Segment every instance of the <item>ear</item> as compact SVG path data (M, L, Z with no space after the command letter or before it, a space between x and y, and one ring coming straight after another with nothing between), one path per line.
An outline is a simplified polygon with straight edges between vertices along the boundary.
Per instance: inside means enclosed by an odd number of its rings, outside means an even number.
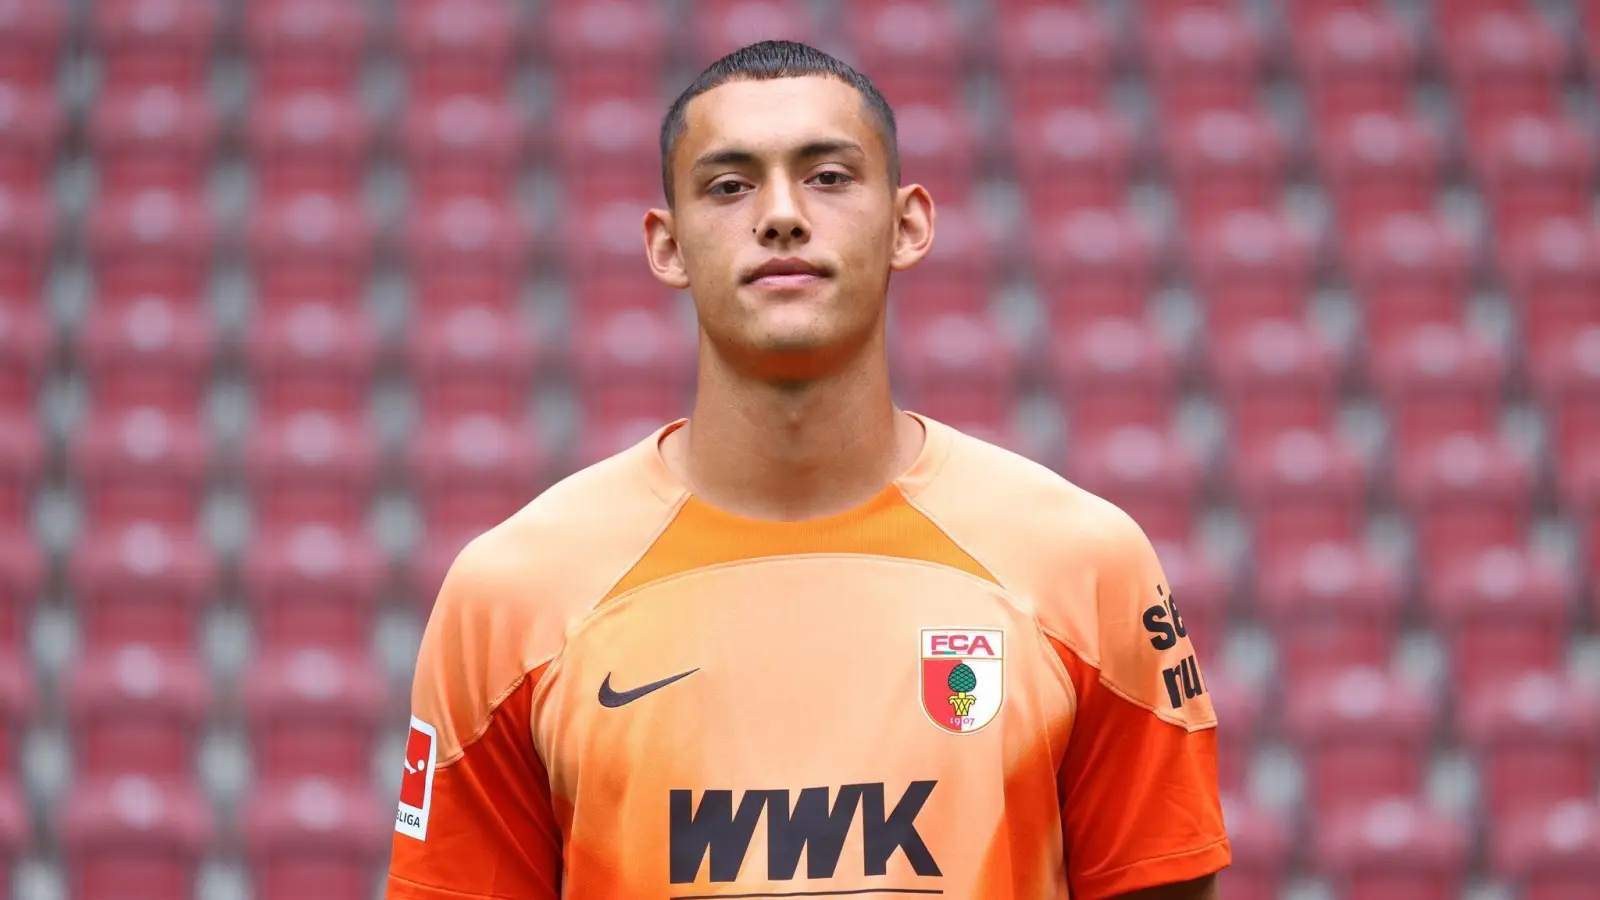
M934 241L936 214L933 202L927 190L921 185L914 184L898 188L896 194L896 204L897 216L894 254L891 259L891 269L898 271L904 271L917 263L930 251Z
M673 215L670 210L650 209L643 219L643 236L648 259L653 275L661 282L675 289L681 290L689 288L689 280L680 249L673 232Z

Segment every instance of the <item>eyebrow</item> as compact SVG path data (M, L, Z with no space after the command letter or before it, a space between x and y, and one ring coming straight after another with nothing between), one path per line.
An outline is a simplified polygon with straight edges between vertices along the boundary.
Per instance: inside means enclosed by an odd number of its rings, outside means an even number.
M747 149L735 147L708 151L696 158L691 166L691 171L710 166L740 166L754 164L758 159L757 153ZM831 139L808 142L795 150L790 154L797 159L811 159L843 153L865 154L863 147L854 141L842 139Z

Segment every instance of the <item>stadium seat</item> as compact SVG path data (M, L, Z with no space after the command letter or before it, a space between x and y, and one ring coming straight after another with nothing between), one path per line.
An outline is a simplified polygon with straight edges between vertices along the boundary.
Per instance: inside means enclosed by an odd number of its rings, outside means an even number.
M649 411L633 415L626 414L613 416L597 415L586 409L575 452L563 462L569 472L597 462L631 447L647 438L656 430L679 417L687 416L690 406L686 403L680 407L660 410L660 415ZM449 547L450 541L442 537L441 542L430 541L430 547L440 548L441 552ZM425 601L431 603L433 598L429 596Z
M1168 114L1207 108L1247 108L1253 104L1256 79L1262 67L1261 47L1240 12L1226 5L1198 2L1172 3L1173 10L1146 22L1141 30L1144 58L1159 103Z
M429 529L452 533L470 529L485 530L509 517L536 496L548 485L552 469L549 451L532 427L522 423L521 417L500 418L490 414L477 413L425 420L410 463L422 518Z
M245 342L244 355L259 415L271 418L299 409L314 408L356 417L363 414L376 376L380 337L375 324L359 305L307 300L262 303Z
M69 894L75 900L167 900L194 895L199 864L213 829L211 813L197 785L187 779L153 778L137 774L109 774L75 782L56 816L62 846Z
M426 621L450 568L463 548L497 522L458 525L454 530L446 529L441 522L428 521L426 525L426 534L415 552L409 554L403 563L407 569L409 595L421 620ZM611 455L593 456L598 450L588 449L594 445L588 444L571 459L563 459L569 470L574 471L590 461Z
M1559 85L1566 58L1564 43L1531 8L1494 8L1464 15L1441 31L1442 54L1469 131L1476 131L1483 123L1505 115L1527 113L1551 114L1559 111L1560 101Z
M1237 499L1249 518L1255 553L1269 556L1324 542L1348 544L1362 539L1366 524L1366 473L1357 453L1329 429L1292 428L1235 449L1230 455L1232 460L1231 479Z
M247 439L244 450L246 480L254 500L257 520L285 525L296 522L324 522L349 529L364 524L377 481L379 454L376 438L361 419L318 409L301 409L261 423Z
M1600 882L1600 810L1590 790L1559 802L1527 810L1493 823L1490 855L1494 873L1510 882L1522 900L1584 900L1592 895L1596 884Z
M894 366L914 405L937 418L1000 421L1017 390L1019 367L1014 349L990 316L950 314L899 323L892 329L898 352Z
M266 92L252 102L245 130L259 195L272 197L306 193L356 195L363 187L368 149L372 142L371 128L356 94L350 89L309 87Z
M1407 106L1415 62L1413 47L1403 31L1381 4L1359 4L1341 0L1304 15L1291 33L1296 66L1304 85L1314 119L1324 122L1337 121L1359 112L1400 112Z
M1530 477L1525 465L1501 440L1484 434L1459 432L1441 438L1414 452L1404 453L1399 460L1396 485L1401 501L1414 518L1418 546L1423 564L1435 567L1450 557L1468 555L1499 545L1521 545L1526 541L1530 510Z
M388 854L392 835L384 820L388 807L363 780L311 777L273 781L259 786L248 804L249 813L239 824L255 900L300 900L307 897L367 897L373 895L379 876L378 867Z
M103 528L144 520L180 529L197 527L211 470L213 452L209 433L193 412L183 413L150 406L133 406L96 413L73 435L71 461L79 484L86 517Z
M1216 217L1240 209L1268 209L1276 205L1286 161L1281 139L1266 116L1257 111L1228 108L1201 108L1164 124L1164 157L1183 221L1190 227L1198 227Z
M97 308L80 326L78 343L79 357L93 407L101 411L147 406L157 407L175 414L193 416L199 414L218 353L216 331L205 308L195 301L184 302L162 295L145 295L105 308Z
M0 772L10 773L19 769L23 737L27 732L29 722L37 704L34 681L28 659L20 645L14 642L0 644L0 727L0 768Z
M33 847L31 814L20 786L9 776L0 776L0 884L11 884L16 862L24 857Z
M39 305L23 303L12 304L0 301L0 412L17 413L33 409L53 347L53 336L50 321Z
M314 775L348 778L367 778L373 764L379 727L390 713L386 688L380 673L361 650L336 651L325 647L304 646L270 650L257 657L247 668L239 688L248 727L257 781Z
M1293 319L1302 317L1314 282L1314 261L1310 241L1288 217L1263 210L1238 210L1220 215L1200 226L1188 243L1188 263L1193 282L1203 302L1208 326L1222 332L1241 322L1271 317Z
M8 5L8 15L0 18L0 81L38 88L53 88L70 11L57 4L48 2L15 2Z
M1127 424L1163 428L1170 422L1177 397L1179 364L1175 351L1167 345L1155 327L1138 318L1106 318L1089 322L1081 327L1055 331L1049 356L1057 396L1069 404L1071 425L1075 431L1094 433Z
M1074 105L1037 106L1012 117L1010 142L1019 178L1029 186L1024 199L1034 221L1048 221L1077 210L1112 209L1122 204L1135 162L1134 139L1127 124L1097 102Z
M1332 670L1298 680L1291 690L1285 690L1285 727L1306 765L1309 797L1319 817L1330 817L1346 806L1359 806L1393 795L1415 795L1423 789L1428 761L1428 751L1438 714L1433 697L1383 669L1359 666Z
M23 84L0 80L0 184L15 189L44 183L53 168L64 126L62 112L50 87L29 87ZM0 55L11 53L11 49L2 49ZM5 69L0 63L0 73Z
M158 648L191 649L199 639L201 610L212 601L218 581L218 567L214 554L191 529L181 529L143 520L109 528L92 528L77 540L71 555L67 576L76 602L80 641L86 655L96 649L142 641Z
M1264 700L1259 684L1235 677L1225 664L1222 653L1209 653L1196 641L1203 636L1191 618L1186 596L1183 619L1190 640L1196 643L1196 657L1201 669L1204 688L1211 697L1219 722L1227 721L1227 728L1218 730L1217 739L1218 782L1225 794L1247 789L1261 728ZM1221 643L1213 637L1206 642L1213 649Z
M1428 571L1422 595L1432 621L1447 639L1454 663L1454 681L1466 689L1489 681L1501 681L1524 670L1554 668L1564 663L1570 630L1568 598L1571 586L1552 560L1545 559L1520 546L1495 546L1446 559Z
M1471 279L1469 252L1465 241L1441 216L1431 213L1399 213L1369 222L1364 229L1347 237L1342 246L1345 270L1363 312L1377 312L1392 307L1415 308L1420 305L1453 304L1465 297Z
M996 4L998 38L996 60L1007 95L1014 109L1040 108L1057 104L1098 103L1107 93L1114 50L1111 31L1091 7L1035 0Z
M947 203L957 205L969 204L980 176L980 125L964 108L946 100L941 102L903 103L895 108L898 147L901 161L903 184L920 183L928 189L936 204Z
M1600 772L1600 701L1592 690L1554 670L1525 672L1521 676L1479 680L1477 684L1457 692L1459 731L1466 744L1477 752L1483 783L1483 794L1490 821L1505 822L1520 812L1579 796L1593 797Z
M309 192L268 198L258 204L250 229L249 238L257 295L269 303L293 300L321 300L354 306L363 298L371 259L372 229L358 196L352 195Z
M1213 334L1207 344L1208 366L1230 425L1230 441L1237 447L1247 447L1286 429L1325 429L1333 424L1338 410L1340 365L1336 349L1303 320L1268 318L1242 323Z
M481 305L466 306L422 318L411 327L408 349L409 368L418 405L425 421L480 412L512 419L524 412L533 386L532 377L541 353L533 326L520 312Z
M640 306L597 311L592 315L581 305L572 347L579 399L586 413L605 418L647 417L668 414L670 410L688 411L686 400L694 370L695 349L693 330L684 326L678 317L660 306Z
M614 196L575 205L570 211L559 236L557 249L560 263L568 273L578 279L622 277L619 273L634 271L633 280L651 280L643 259L642 225L645 212L660 205L660 185L631 197Z
M919 103L943 103L959 95L960 79L967 61L964 33L950 6L936 0L871 0L843 19L841 32L856 55L852 62L860 71L867 72L889 103L896 108Z
M27 646L32 615L43 587L46 570L46 559L34 536L19 522L0 523L0 655Z
M1319 165L1345 234L1357 234L1371 223L1378 222L1395 213L1424 213L1433 208L1440 189L1440 147L1436 136L1419 119L1401 112L1368 110L1330 121L1325 119L1316 143Z
M258 88L271 92L310 90L348 92L358 87L363 57L369 42L370 21L362 4L330 3L315 0L259 0L247 6L242 22L244 44Z
M114 85L97 98L89 125L90 142L99 173L98 184L103 196L130 193L147 189L169 189L186 194L203 190L219 126L202 85L182 90L166 84L124 88Z
M1278 900L1291 870L1294 836L1291 826L1279 812L1249 801L1241 791L1224 791L1222 803L1233 855L1232 864L1217 875L1220 894L1232 900Z
M1201 480L1197 463L1167 429L1127 425L1101 434L1083 434L1075 430L1064 471L1071 481L1125 509L1139 523L1151 540L1183 542L1191 538L1199 509Z
M1528 342L1530 377L1546 414L1552 450L1556 460L1561 497L1570 509L1583 512L1600 507L1600 455L1595 452L1600 443L1600 321L1559 335L1552 335L1541 343Z
M1085 209L1069 212L1058 219L1040 222L1030 231L1033 269L1039 282L1046 313L1054 330L1107 317L1143 318L1148 297L1155 284L1156 249L1151 238L1124 212L1107 209Z
M41 289L57 227L56 211L48 196L32 185L18 187L0 186L0 296L33 297Z
M1553 219L1529 225L1500 242L1503 251L1500 268L1518 311L1526 342L1537 348L1556 338L1565 338L1577 330L1600 324L1600 312L1595 309L1593 298L1600 295L1600 230L1588 216L1577 218Z
M274 648L316 643L364 650L370 640L378 597L387 580L383 554L364 530L311 521L259 529L244 553L240 567L244 591L254 623L256 643Z
M989 309L991 292L997 275L1010 260L1009 250L977 204L964 205L936 199L938 237L929 253L912 269L895 273L890 287L890 306L899 320L935 318L950 314L983 314Z
M111 303L149 294L186 298L203 296L215 239L213 220L200 194L154 189L104 199L93 207L88 226L91 260L100 297Z
M661 111L652 95L641 96L622 94L563 99L557 106L553 120L553 153L567 198L582 198L584 204L600 205L611 200L660 196L662 188L659 170L659 132Z
M563 96L589 97L616 96L653 97L668 54L668 25L664 8L649 0L553 0L545 6L543 27L535 31L534 40L543 42L543 53L550 61Z
M91 20L91 44L104 65L103 83L119 85L155 84L162 83L183 87L199 87L205 85L220 24L220 8L207 0L105 0L94 5Z
M405 226L405 245L406 263L414 277L424 281L479 279L493 283L518 281L526 265L530 231L516 207L510 201L477 195L454 195L415 207Z
M127 644L83 656L72 665L65 689L77 777L129 773L156 777L185 778L195 770L201 728L212 698L207 673L193 652L138 644Z
M1595 151L1584 130L1576 122L1560 117L1529 115L1511 116L1485 126L1475 148L1476 168L1490 206L1496 231L1502 234L1514 233L1524 223L1550 218L1579 218L1587 213L1596 182Z
M507 0L414 0L400 9L395 25L399 48L406 66L413 97L444 96L455 93L503 94L510 88L515 57L521 43L517 9Z
M1346 806L1333 814L1315 816L1312 854L1316 868L1326 877L1337 896L1358 900L1458 900L1465 882L1469 836L1464 821L1431 809L1413 797L1375 799L1366 804Z
M1277 638L1281 674L1289 685L1318 680L1327 672L1358 665L1386 670L1392 658L1405 596L1399 571L1381 561L1364 544L1325 542L1263 558L1254 588L1254 605Z
M692 55L691 66L698 71L732 51L757 41L780 39L814 44L818 42L807 8L803 5L781 3L774 0L695 0L689 7L691 13L689 24L692 35L687 47Z
M510 197L516 188L517 168L524 150L522 113L509 99L475 94L460 94L407 105L400 133L400 150L415 193L423 205L455 195L487 197Z
M1404 449L1423 447L1454 431L1490 433L1498 428L1506 364L1496 349L1463 324L1433 323L1388 337L1371 351L1369 376L1391 417L1393 443Z
M31 522L34 499L43 471L45 451L41 426L29 413L18 412L0 412L0 527L7 531L24 530Z

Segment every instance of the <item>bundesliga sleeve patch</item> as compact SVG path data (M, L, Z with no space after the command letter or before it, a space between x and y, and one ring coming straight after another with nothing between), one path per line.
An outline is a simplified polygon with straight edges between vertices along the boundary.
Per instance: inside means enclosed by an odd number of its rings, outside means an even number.
M413 715L405 751L405 770L401 782L395 828L397 832L419 840L425 840L436 760L436 729Z

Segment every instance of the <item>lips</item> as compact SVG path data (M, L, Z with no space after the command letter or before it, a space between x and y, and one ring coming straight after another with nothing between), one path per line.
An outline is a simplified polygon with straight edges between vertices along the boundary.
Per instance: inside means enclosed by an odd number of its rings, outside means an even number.
M786 258L767 261L755 269L746 277L745 282L775 288L802 286L827 276L826 270L805 260L796 258Z

